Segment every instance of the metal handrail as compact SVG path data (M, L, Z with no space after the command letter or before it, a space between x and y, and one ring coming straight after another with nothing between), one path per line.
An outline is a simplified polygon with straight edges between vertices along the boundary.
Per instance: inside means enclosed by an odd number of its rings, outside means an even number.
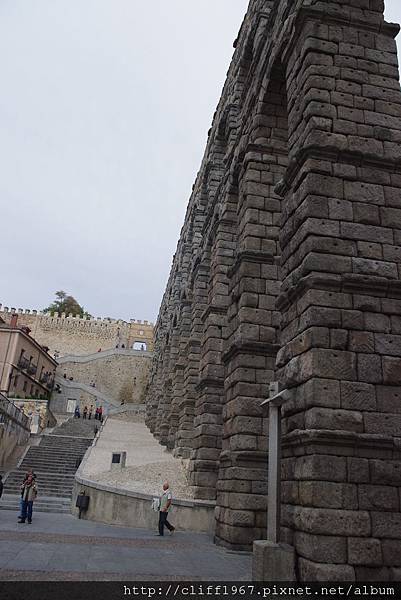
M27 370L30 364L27 358L21 357L18 361L18 367L19 367L24 370Z
M22 410L19 408L5 396L1 395L0 400L0 422L4 423L11 420L30 432L30 428L29 424L30 418L24 414Z

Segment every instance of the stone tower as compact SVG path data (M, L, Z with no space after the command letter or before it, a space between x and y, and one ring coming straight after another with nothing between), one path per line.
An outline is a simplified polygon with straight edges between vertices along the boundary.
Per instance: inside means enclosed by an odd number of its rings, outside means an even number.
M252 0L235 44L234 55L211 129L202 165L194 186L157 323L152 380L149 391L147 421L155 436L178 456L187 458L196 497L216 500L216 542L242 550L266 534L266 417L260 408L272 380L291 390L293 399L284 406L282 450L283 454L282 539L295 547L299 580L401 579L401 97L395 40L399 27L385 22L383 0Z

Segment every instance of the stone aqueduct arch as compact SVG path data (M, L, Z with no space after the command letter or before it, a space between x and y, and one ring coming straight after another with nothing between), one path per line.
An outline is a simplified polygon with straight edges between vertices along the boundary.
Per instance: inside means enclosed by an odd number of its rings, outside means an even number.
M400 579L401 571L401 99L395 40L399 27L384 22L382 0L252 0L235 45L235 52L209 136L204 159L195 182L156 327L155 354L147 407L147 423L159 441L187 460L190 477L197 499L216 499L216 542L238 549L249 548L253 540L265 537L267 421L260 408L272 379L294 390L294 399L284 406L283 443L282 536L296 550L298 579Z

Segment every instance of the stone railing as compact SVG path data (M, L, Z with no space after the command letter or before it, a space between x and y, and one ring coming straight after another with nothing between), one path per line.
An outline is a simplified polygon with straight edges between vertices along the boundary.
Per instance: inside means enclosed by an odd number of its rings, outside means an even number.
M6 423L10 421L14 422L15 424L28 431L30 431L30 418L24 414L22 410L12 402L12 401L2 394L0 394L0 423Z
M83 363L90 362L101 359L107 357L119 355L117 356L146 357L152 358L153 354L152 352L148 351L135 350L126 348L125 349L119 348L112 348L110 349L85 355L75 355L69 354L58 358L57 360L60 366L61 365L67 362L72 362Z
M16 446L20 446L27 443L30 435L30 419L4 395L0 394L0 465L4 465L12 454Z

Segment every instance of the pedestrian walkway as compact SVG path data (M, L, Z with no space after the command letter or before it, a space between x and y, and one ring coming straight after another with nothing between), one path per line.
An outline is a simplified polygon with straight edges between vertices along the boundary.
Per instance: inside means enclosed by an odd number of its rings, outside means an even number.
M10 580L71 581L116 580L136 581L153 580L221 580L230 581L249 580L251 576L251 555L247 553L235 553L215 546L209 535L183 532L177 532L172 536L157 537L153 531L119 527L80 520L68 514L34 513L32 525L19 524L10 511L0 510L0 581ZM155 514L155 532L157 526Z
M26 472L30 467L36 473L39 493L34 503L34 510L64 513L70 512L71 499L75 473L84 455L94 436L94 428L98 422L94 420L70 419L54 429L50 435L43 435L38 446L30 446L19 467L9 472L4 482L4 492L2 500L2 507L17 510L19 505L20 497L20 486Z

